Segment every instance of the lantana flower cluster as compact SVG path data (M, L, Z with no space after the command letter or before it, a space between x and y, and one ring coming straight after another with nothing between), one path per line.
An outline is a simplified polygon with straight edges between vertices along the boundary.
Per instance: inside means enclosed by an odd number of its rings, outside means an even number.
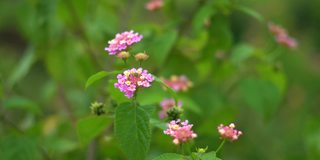
M193 132L192 127L194 126L191 124L189 124L188 120L181 122L179 118L178 120L173 120L169 123L167 125L168 127L169 128L164 131L164 134L169 135L172 137L173 137L173 143L175 144L179 144L195 138L197 137L197 134Z
M164 83L174 90L177 91L186 91L193 85L191 81L189 81L189 79L184 75L178 76L174 75L169 78L171 79L163 79Z
M232 123L228 126L224 126L223 124L220 124L217 128L220 135L222 139L226 139L232 141L236 140L238 139L241 134L242 136L242 132L235 129L235 127L234 123Z
M276 25L270 22L269 25L269 30L275 37L276 41L280 44L285 46L289 48L296 48L298 44L297 45L297 41L294 38L290 37L285 29L278 25Z
M165 99L159 103L161 104L160 105L162 109L159 113L159 117L162 119L165 119L163 118L167 117L167 112L169 109L174 107L175 106L179 108L181 108L182 104L181 100L180 102L179 100L177 104L175 104L175 100L173 99Z
M134 95L135 91L139 88L147 88L151 86L151 82L155 81L154 80L154 78L148 71L141 68L135 69L137 68L133 68L123 72L123 74L118 74L117 77L118 81L114 85L115 87L120 89L121 92L125 93L125 96L129 98L132 98Z
M164 3L163 0L151 0L145 4L145 8L148 10L153 11L163 7Z
M129 31L124 31L126 32L116 34L116 37L108 42L109 46L104 49L109 52L109 55L115 55L121 52L122 51L127 49L127 48L135 43L139 42L143 37L143 36L137 33L133 33L135 32L133 30Z

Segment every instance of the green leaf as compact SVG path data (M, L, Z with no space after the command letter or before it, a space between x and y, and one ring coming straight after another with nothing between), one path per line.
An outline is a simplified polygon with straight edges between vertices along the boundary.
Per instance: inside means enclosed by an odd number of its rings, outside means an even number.
M150 123L151 125L160 129L163 130L167 129L167 123L164 122L157 119L155 119L151 118L150 121Z
M15 108L24 110L29 111L36 114L40 114L41 112L41 110L39 106L33 101L29 99L22 97L12 97L6 100L5 100L3 104L4 108L10 109L14 109Z
M253 53L254 49L249 45L245 44L241 44L237 46L236 46L232 52L231 59L231 61L235 64L239 64L247 59L252 55L253 55Z
M210 18L215 12L215 11L212 5L204 5L196 14L193 20L192 25L194 31L197 32L204 26L204 21L205 23L206 18Z
M148 113L149 116L153 114L155 112L156 106L154 105L141 105L143 106L139 106L147 113Z
M146 154L148 151L150 145L151 133L149 122L149 117L147 113L140 107L134 106L130 103L125 103L120 105L116 108L115 119L115 134L119 142L121 148L130 160L141 160L145 159Z
M23 78L29 71L32 65L35 62L36 58L35 52L33 47L29 47L24 54L24 55L21 59L19 63L15 69L12 73L9 78L9 82L8 82L9 87L11 87L17 83L15 82L17 82Z
M240 5L241 6L237 6L237 9L242 12L254 18L260 22L263 22L264 21L264 17L262 15L248 7Z
M247 105L260 112L265 114L269 114L275 111L276 108L279 104L281 100L281 97L279 89L272 83L269 81L259 79L255 78L246 78L240 82L240 92L244 100L247 104Z
M93 139L101 133L103 133L101 132L107 128L111 121L108 117L104 116L92 116L90 117L89 117L79 120L77 124L77 129L78 137L82 144L87 144Z
M186 156L178 154L172 153L166 153L164 154L163 154L153 159L154 160L187 160L188 158Z
M214 36L210 36L207 44L205 48L205 50L206 54L210 54L210 56L212 55L212 51L213 49L217 50L221 50L225 51L230 49L232 45L233 41L233 35L230 27L229 20L225 17L217 14L211 18L212 22L209 29L208 28L209 34Z
M121 71L113 71L111 72L101 71L97 73L89 77L89 78L86 83L85 87L86 89L91 85L97 81L107 76L121 73Z
M11 135L7 136L1 136L0 141L0 146L1 160L38 160L42 159L41 156L40 149L38 144L37 139L24 135Z
M201 160L222 160L220 158L216 157L216 153L214 151L206 153L201 156Z
M154 65L161 66L165 61L167 57L177 38L178 33L174 30L173 30L165 32L161 35L156 36L149 46L150 61L154 62Z

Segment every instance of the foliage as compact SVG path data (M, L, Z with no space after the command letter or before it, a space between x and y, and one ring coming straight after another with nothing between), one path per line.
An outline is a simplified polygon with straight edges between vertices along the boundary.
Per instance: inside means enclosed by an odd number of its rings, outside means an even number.
M0 1L0 159L30 160L45 159L131 159L135 160L150 159L158 160L175 159L197 160L242 159L320 159L319 113L320 95L319 46L319 26L316 22L320 19L319 5L318 1L278 0L262 1L213 0L165 0L162 8L152 11L146 9L145 5L149 0L137 1L121 0L117 1L59 0L20 0L15 2L7 1ZM160 102L166 98L173 98L176 103L182 101L182 114L180 118L189 120L198 136L187 146L174 145L171 138L163 133L169 120L159 118ZM140 89L134 100L128 98L114 86L117 75L127 69L141 66L149 71L156 78L151 87ZM143 35L143 40L128 49L131 55L125 64L120 58L109 56L104 49L116 34L131 29ZM220 143L217 126L234 122L244 133L237 142L227 143L217 154L215 149ZM270 21L283 27L298 43L298 48L292 49L278 43L276 37L269 32L268 25ZM175 91L163 81L173 75L185 75L193 84L187 91ZM105 115L90 115L90 103L96 101L104 103ZM141 63L136 62L133 56L137 53L146 53L150 56L148 60ZM196 147L208 147L207 153L198 153Z

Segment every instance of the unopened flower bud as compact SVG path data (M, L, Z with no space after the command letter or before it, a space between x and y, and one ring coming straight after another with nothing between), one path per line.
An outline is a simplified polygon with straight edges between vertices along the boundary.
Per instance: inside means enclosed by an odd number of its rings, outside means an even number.
M135 59L138 61L144 61L148 59L149 57L150 56L145 53L139 53L135 55Z
M180 118L182 113L183 113L183 109L180 107L175 106L167 110L167 115L169 120L176 120Z
M197 148L197 153L203 154L204 153L207 151L208 147L204 148Z
M118 55L117 53L117 57L118 57L122 59L126 59L130 57L130 53L125 51L120 52Z
M104 114L105 114L104 104L103 103L95 102L93 104L92 102L90 107L92 114L99 115L97 116Z

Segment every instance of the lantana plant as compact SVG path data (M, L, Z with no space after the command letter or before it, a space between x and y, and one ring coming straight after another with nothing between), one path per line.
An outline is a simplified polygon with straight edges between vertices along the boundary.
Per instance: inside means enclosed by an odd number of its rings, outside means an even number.
M116 105L114 113L106 111L103 103L97 102L92 103L91 108L93 114L99 117L108 114L110 119L114 118L114 133L121 149L126 155L128 159L137 160L141 160L145 159L149 149L151 139L150 106L140 105L137 98L139 91L152 87L154 83L160 83L163 87L172 97L170 98L165 98L160 102L161 110L159 113L159 120L166 124L167 128L163 130L163 136L167 135L172 137L172 145L176 145L178 149L176 153L165 153L154 159L163 159L163 157L169 157L169 159L188 159L199 160L206 156L210 159L217 159L216 154L227 140L233 141L238 139L242 132L235 129L235 125L232 123L228 126L218 125L218 133L221 135L222 143L215 151L207 152L207 149L199 148L193 153L190 146L196 146L193 140L201 135L197 134L197 131L193 129L193 125L185 118L183 110L183 102L177 98L177 92L187 92L189 88L194 84L184 75L179 76L173 75L169 79L159 78L151 73L146 69L142 68L142 63L150 57L144 52L136 53L134 57L140 67L138 68L128 66L127 61L130 57L130 50L135 44L142 40L143 36L137 32L131 31L124 31L126 32L116 34L115 38L109 41L108 45L105 49L109 55L116 55L116 57L122 59L128 68L123 68L123 70L107 72L102 71L90 77L86 85L87 88L96 81L104 77L109 76L115 80L114 87L129 100L127 102ZM154 109L157 107L150 105Z

